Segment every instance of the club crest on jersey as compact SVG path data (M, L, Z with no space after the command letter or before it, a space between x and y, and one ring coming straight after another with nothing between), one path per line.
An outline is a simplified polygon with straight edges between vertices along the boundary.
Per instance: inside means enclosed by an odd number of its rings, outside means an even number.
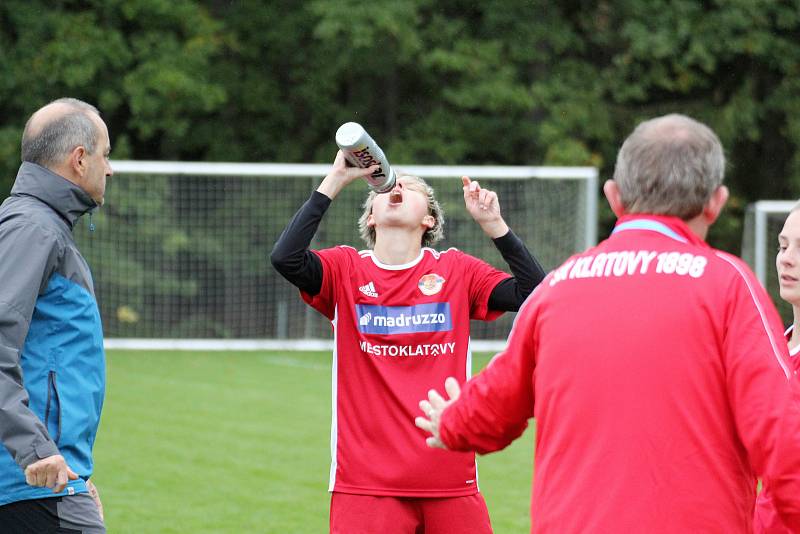
M446 280L439 275L434 273L430 273L421 277L418 283L419 290L425 295L430 296L436 294L441 290L445 281Z

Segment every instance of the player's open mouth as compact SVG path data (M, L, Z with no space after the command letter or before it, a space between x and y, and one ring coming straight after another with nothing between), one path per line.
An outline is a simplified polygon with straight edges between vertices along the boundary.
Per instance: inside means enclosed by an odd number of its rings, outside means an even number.
M401 191L400 191L396 189L392 191L391 191L389 195L389 202L392 204L398 204L402 203L402 199L403 200Z

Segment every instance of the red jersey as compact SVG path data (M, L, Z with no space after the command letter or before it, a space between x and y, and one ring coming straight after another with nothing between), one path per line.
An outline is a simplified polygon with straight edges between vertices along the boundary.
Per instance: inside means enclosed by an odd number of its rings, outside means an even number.
M474 453L453 453L427 448L423 431L414 426L414 418L419 412L418 401L450 375L464 382L471 371L470 319L493 320L503 313L487 309L489 296L497 283L511 276L480 260L454 249L439 252L424 247L418 258L405 265L388 265L380 263L371 251L356 251L353 247L341 246L315 252L324 265L321 291L314 297L302 292L304 300L331 320L334 329L332 442L331 491L360 494L420 497L442 497L472 495L478 491Z
M754 534L790 534L794 530L787 528L776 512L768 484L765 483L757 499L754 522ZM796 377L800 367L800 345L790 349L790 361ZM787 343L790 341L792 332L794 327L790 326L784 333Z
M743 533L751 531L757 474L769 478L782 514L797 527L800 523L800 440L786 439L800 433L800 391L792 376L778 314L762 287L741 260L707 246L677 217L627 216L620 219L611 238L573 258L548 275L520 309L506 349L464 387L461 399L443 412L440 429L443 442L451 449L487 452L501 449L522 433L529 418L537 418L537 440L532 505L532 531L541 533L614 532L708 532Z

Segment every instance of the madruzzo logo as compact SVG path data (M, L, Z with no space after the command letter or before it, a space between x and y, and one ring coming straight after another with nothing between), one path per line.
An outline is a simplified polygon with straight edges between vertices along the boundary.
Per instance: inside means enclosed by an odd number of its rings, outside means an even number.
M358 321L359 331L368 334L397 334L423 332L452 331L452 323L449 303L443 303L429 303L412 306L385 306L356 304L356 310Z

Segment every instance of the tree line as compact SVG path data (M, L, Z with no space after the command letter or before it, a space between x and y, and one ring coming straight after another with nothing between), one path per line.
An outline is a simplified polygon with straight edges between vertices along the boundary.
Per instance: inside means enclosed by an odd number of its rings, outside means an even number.
M730 162L726 179L733 193L728 212L709 237L713 245L738 253L743 207L760 198L796 198L800 190L800 0L608 0L552 2L541 0L379 0L239 1L205 0L5 0L0 8L0 199L8 193L19 161L19 141L24 120L39 106L59 96L73 96L97 104L109 125L115 159L330 162L334 154L333 133L340 124L351 119L364 124L395 162L422 164L595 165L609 178L619 144L639 120L669 112L684 112L710 125L720 136ZM601 212L600 236L608 232L613 217Z

